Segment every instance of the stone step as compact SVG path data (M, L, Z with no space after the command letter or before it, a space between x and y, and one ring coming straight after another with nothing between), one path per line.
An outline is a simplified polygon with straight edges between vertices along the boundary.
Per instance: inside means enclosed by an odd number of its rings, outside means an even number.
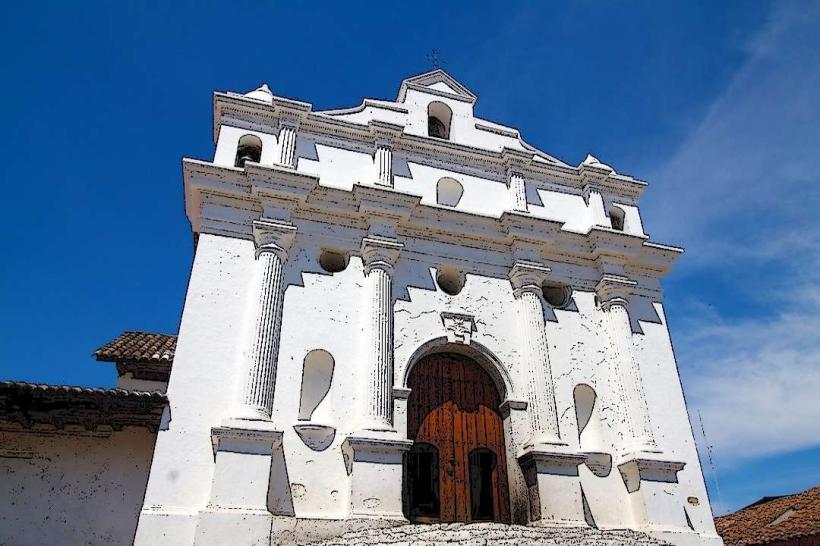
M347 532L337 537L310 542L300 542L318 546L369 546L383 544L398 546L450 546L454 545L477 546L551 546L555 545L590 546L612 546L657 545L665 543L639 532L627 530L611 530L603 531L591 528L573 527L532 527L494 523L477 523L471 524L451 523L449 524L409 524L383 528L373 528Z

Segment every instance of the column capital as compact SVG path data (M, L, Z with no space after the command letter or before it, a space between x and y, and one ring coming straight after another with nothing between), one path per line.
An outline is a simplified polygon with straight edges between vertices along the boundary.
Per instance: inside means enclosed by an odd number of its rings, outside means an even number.
M279 118L279 126L280 130L282 129L289 128L295 130L297 130L299 126L299 121L298 117L292 116L284 115Z
M626 307L628 301L637 282L624 276L608 274L604 274L598 282L595 288L598 298L601 307L607 310L613 305L620 305Z
M511 172L515 172L524 177L523 173L530 164L532 160L532 153L504 147L502 151L502 159L504 166L506 172L509 176Z
M376 149L383 148L389 149L391 152L395 145L395 142L392 138L378 137L374 141L374 145Z
M297 229L294 225L288 222L284 222L263 218L253 221L253 231L257 257L264 252L273 252L283 260L287 259L287 253L294 241Z
M373 269L383 269L389 272L392 272L393 267L398 259L400 252L404 248L404 244L394 239L378 237L363 237L361 247L361 253L365 268L366 275Z
M378 120L371 120L367 125L377 147L381 144L391 148L395 147L401 137L404 127L400 125L395 124Z
M540 296L542 293L542 285L551 271L549 267L537 262L518 260L512 266L509 273L509 278L516 296L526 292L531 292Z

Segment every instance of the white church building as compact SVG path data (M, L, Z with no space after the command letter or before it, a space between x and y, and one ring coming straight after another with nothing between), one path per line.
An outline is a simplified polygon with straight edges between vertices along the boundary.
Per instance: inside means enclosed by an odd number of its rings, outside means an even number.
M171 365L118 363L121 390L166 392L167 404L156 424L155 445L143 472L144 497L133 516L134 532L122 541L140 545L270 545L296 529L336 529L453 522L493 522L546 528L631 529L676 545L719 544L683 396L664 309L661 281L683 250L649 240L637 204L646 184L590 156L573 166L527 144L516 129L475 117L476 95L440 69L401 81L396 101L366 99L356 108L314 111L312 104L274 95L266 85L246 94L216 92L213 99L213 160L183 159L185 210L193 230L196 250Z

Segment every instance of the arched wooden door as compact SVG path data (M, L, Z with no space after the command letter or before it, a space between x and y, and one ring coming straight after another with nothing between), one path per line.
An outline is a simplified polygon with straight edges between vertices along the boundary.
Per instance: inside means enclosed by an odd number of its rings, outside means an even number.
M408 437L414 440L414 445L405 458L404 490L406 515L412 521L470 522L475 521L494 521L510 523L503 425L499 412L500 397L491 377L473 360L457 354L442 353L425 357L414 366L408 381L411 391L408 403Z

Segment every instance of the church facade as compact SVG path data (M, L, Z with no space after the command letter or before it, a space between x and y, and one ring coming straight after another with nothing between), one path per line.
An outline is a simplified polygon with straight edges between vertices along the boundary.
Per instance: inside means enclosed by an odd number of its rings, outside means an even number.
M651 241L644 230L637 202L647 183L620 173L592 156L574 167L527 144L516 129L475 117L476 95L440 69L403 80L395 101L367 99L351 109L315 111L311 104L274 95L266 85L246 94L216 92L213 101L215 152L212 160L182 159L186 210L194 235L196 249L167 388L168 405L161 416L134 544L268 544L301 523L346 522L375 526L395 523L494 522L526 525L638 530L676 544L720 544L696 451L665 316L661 281L683 250ZM149 377L138 382L142 390L165 390L165 382Z

